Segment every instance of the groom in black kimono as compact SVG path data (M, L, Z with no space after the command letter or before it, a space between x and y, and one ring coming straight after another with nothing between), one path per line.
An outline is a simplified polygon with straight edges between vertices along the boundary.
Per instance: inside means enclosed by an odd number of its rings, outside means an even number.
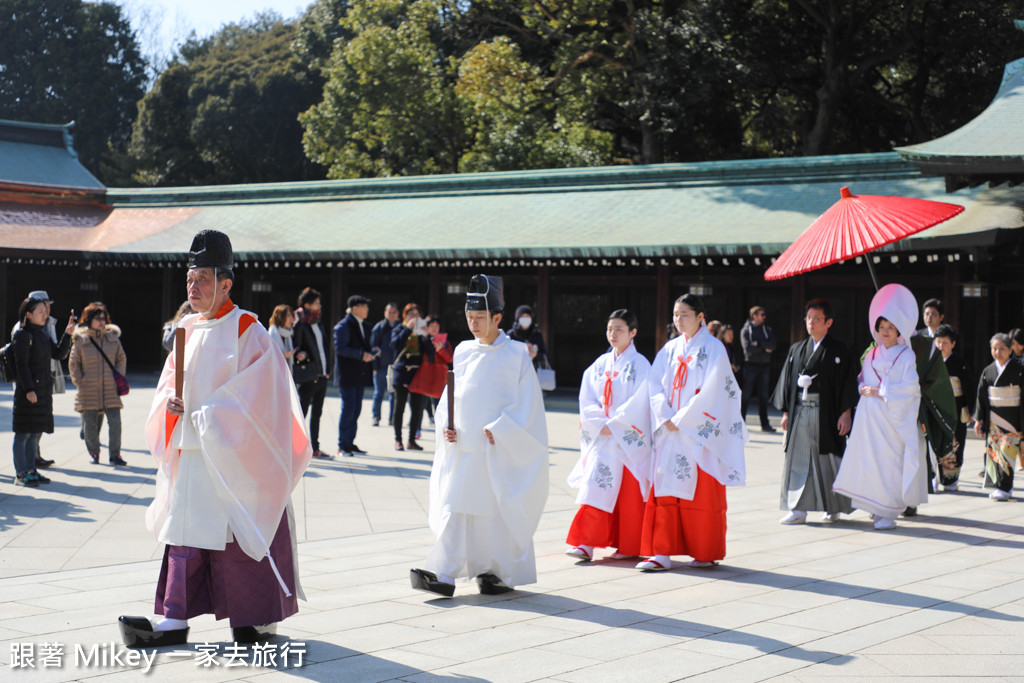
M779 522L783 524L803 524L809 511L825 511L822 521L835 522L841 513L850 513L853 509L849 498L833 493L832 488L852 424L852 411L858 400L858 365L855 357L844 343L827 334L833 322L830 302L823 299L814 299L805 305L805 322L809 337L789 349L773 398L774 406L783 412L782 427L786 432L785 445L786 456L781 491L781 508L788 512Z

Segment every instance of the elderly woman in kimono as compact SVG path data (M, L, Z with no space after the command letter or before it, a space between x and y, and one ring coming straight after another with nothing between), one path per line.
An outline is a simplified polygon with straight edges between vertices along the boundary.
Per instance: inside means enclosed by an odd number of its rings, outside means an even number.
M726 507L725 487L745 484L744 446L750 437L740 412L740 393L723 344L708 332L704 323L704 305L699 297L688 293L675 301L673 320L679 335L667 343L656 356L648 381L654 434L651 477L653 489L646 503L640 553L650 558L638 564L637 568L646 571L660 571L671 568L670 555L689 555L694 558L690 566L709 567L725 557Z
M1024 365L1011 359L1011 339L1008 335L1000 333L991 337L990 348L993 362L982 371L978 386L975 431L978 436L985 438L985 487L996 489L988 496L995 501L1007 501L1011 496L1014 477L1014 462L1020 451L1021 433L1024 422L1021 388L1024 383Z
M612 349L598 358L584 373L579 396L581 428L581 456L568 478L569 485L580 490L576 502L581 506L572 523L566 542L574 546L565 553L585 562L593 559L594 547L614 547L617 551L610 557L617 559L639 556L645 497L650 485L648 479L650 452L650 406L646 386L651 364L633 346L638 324L635 314L620 308L609 315L605 334Z
M849 441L832 490L852 499L854 507L872 514L875 530L895 528L897 516L909 506L915 507L927 500L927 469L920 450L917 419L921 392L916 369L916 358L909 341L917 320L917 304L912 292L902 285L890 284L880 289L872 300L869 311L872 333L876 344L865 356L858 382L860 396Z

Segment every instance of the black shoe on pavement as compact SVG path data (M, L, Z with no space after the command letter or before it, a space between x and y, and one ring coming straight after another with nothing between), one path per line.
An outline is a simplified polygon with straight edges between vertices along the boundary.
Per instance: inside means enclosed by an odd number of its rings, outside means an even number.
M54 464L55 460L49 460L37 455L35 462L35 469L44 469L49 467Z
M232 637L235 642L241 644L251 644L259 642L265 642L276 635L277 623L270 624L232 628Z
M515 589L506 584L499 578L492 573L485 573L476 577L476 579L480 593L487 595L497 595L513 591Z
M761 431L764 433L776 433L778 430L770 426L766 427L762 427Z
M423 447L418 444L415 440L409 440L406 445L407 450L416 451L424 451Z
M129 464L125 460L118 455L114 456L110 456L109 460L109 464L116 466L126 466Z
M410 577L411 587L415 589L433 593L446 597L451 597L454 593L455 585L440 581L435 573L420 569L414 568L410 570Z
M349 449L353 454L358 455L362 455L367 454L367 451L360 449L357 445L353 444Z
M120 616L118 620L123 642L127 648L146 648L182 645L186 644L189 631L189 628L164 631L154 631L151 622L145 617Z

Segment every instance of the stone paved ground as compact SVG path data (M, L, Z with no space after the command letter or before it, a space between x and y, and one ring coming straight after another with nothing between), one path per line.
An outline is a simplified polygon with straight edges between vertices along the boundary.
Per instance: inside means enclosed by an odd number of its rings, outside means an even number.
M760 681L951 679L1021 680L1024 673L1024 541L1021 502L991 503L979 485L980 441L970 441L962 491L934 496L919 516L888 532L875 532L862 512L834 525L779 526L777 506L782 436L754 433L747 455L749 485L729 491L729 554L722 566L703 571L679 565L670 573L640 574L627 561L602 561L578 565L564 555L564 537L575 508L573 492L563 483L576 457L577 422L571 397L550 397L551 492L536 540L540 581L504 596L483 597L469 584L460 584L454 600L435 600L408 587L408 568L423 563L433 539L425 524L430 453L394 452L388 429L370 427L367 401L357 442L370 453L366 457L313 463L294 495L302 578L308 601L283 625L273 646L277 667L252 666L258 652L230 650L228 627L208 617L193 620L190 647L161 652L146 680L164 680L471 681ZM29 490L13 487L10 456L0 458L0 681L138 680L143 668L100 656L121 651L115 620L118 614L149 614L161 550L145 531L142 514L152 495L154 471L140 434L151 396L151 378L133 377L133 391L125 400L125 470L88 464L70 394L57 397L57 433L43 437L44 454L57 460L49 487ZM322 431L324 445L335 442L339 399L328 397ZM10 387L0 389L0 425L10 429ZM218 655L205 667L199 651L205 641ZM0 433L0 452L10 453L11 433ZM28 646L35 655L34 666L21 666Z

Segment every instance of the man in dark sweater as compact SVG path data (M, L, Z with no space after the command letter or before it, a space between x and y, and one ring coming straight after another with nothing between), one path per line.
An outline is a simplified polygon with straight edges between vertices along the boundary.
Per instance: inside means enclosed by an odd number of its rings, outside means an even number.
M771 433L777 431L770 425L767 414L769 392L771 355L777 345L773 331L765 324L766 314L762 306L755 306L750 309L750 318L742 327L740 337L745 361L743 368L743 382L741 402L741 413L745 419L750 399L756 388L758 392L759 414L762 431Z
M371 352L370 331L365 321L368 315L370 299L359 295L351 295L348 300L348 313L334 328L333 332L336 361L335 371L341 397L341 414L339 420L339 455L348 457L366 453L354 443L365 387L372 385L372 362L375 355Z
M322 305L319 291L307 286L299 295L293 335L295 366L293 372L304 417L308 415L310 422L309 426L314 458L323 458L328 459L332 457L320 449L319 438L319 427L330 374L329 359L330 342L326 337L321 321ZM311 367L307 376L300 376L300 366Z
M394 394L387 385L387 369L395 360L395 354L391 342L391 336L394 328L398 321L399 311L396 303L390 302L386 306L384 312L384 318L374 325L370 333L370 340L371 350L375 355L372 365L374 384L374 390L372 406L373 426L379 426L382 414L382 405L384 398L388 397L389 403L387 424L391 426L394 410Z

